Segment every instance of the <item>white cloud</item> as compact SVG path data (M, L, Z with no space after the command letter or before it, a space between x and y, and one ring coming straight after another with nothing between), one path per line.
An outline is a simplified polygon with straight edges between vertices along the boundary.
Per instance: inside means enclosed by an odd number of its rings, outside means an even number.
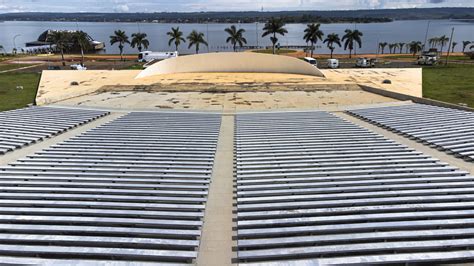
M117 5L114 7L114 11L117 12L125 13L130 11L130 9L128 5L126 4L120 4L122 5Z

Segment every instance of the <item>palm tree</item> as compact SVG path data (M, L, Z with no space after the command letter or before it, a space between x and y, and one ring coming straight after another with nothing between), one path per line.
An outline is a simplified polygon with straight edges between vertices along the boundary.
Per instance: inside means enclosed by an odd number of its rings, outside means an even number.
M397 46L397 44L394 44L392 43L387 46L389 46L390 54L393 54Z
M434 37L429 39L429 44L431 48L436 48L434 47L438 46L439 42L439 38L438 37Z
M130 44L129 38L124 31L120 30L116 30L115 32L114 30L114 35L110 36L110 44L113 45L116 43L120 44L119 45L120 55L122 61L123 59L123 49L125 44Z
M342 40L344 43L344 50L350 49L349 50L349 58L351 58L352 54L352 50L354 50L354 43L357 43L361 49L362 45L362 41L361 37L363 36L363 33L358 30L355 30L353 31L349 29L347 29L345 30L345 34L342 39Z
M204 38L204 33L200 32L198 32L195 30L193 30L187 37L189 44L188 48L190 48L194 45L196 48L196 54L200 53L199 52L200 43L205 45L208 46L208 44Z
M80 48L81 54L81 65L84 66L84 52L90 50L91 46L90 39L89 41L89 37L86 32L80 31L78 31L73 34L74 43Z
M275 53L275 47L278 41L278 39L275 34L278 34L284 36L284 35L289 32L284 28L285 24L283 20L279 18L273 18L273 17L268 21L266 22L263 31L262 37L266 37L268 35L272 35L270 39L272 43L272 51L274 55Z
M441 47L440 52L440 54L442 54L444 46L447 46L445 45L449 42L449 38L445 35L444 35L442 36L438 39L438 40ZM449 50L449 47L448 48Z
M313 24L308 24L306 29L304 30L305 34L303 38L306 42L307 43L311 43L311 57L313 57L314 48L314 44L317 43L318 39L322 41L322 36L323 38L324 34L320 29L320 25L322 24L317 23L319 24L311 23Z
M341 41L338 34L334 33L330 33L332 34L329 34L323 42L323 43L327 43L327 47L331 50L331 59L333 58L333 54L334 48L335 50L334 44L337 44L340 48L341 46Z
M464 54L466 47L472 42L469 41L463 41L462 44L463 42L463 47L462 51Z
M231 43L233 47L233 50L235 53L237 44L241 47L245 44L247 44L247 40L243 37L243 33L245 32L245 29L239 29L238 31L235 25L233 25L229 28L226 28L225 31L226 32L230 35L229 36L226 41L228 44L229 42Z
M183 32L181 31L180 31L179 27L175 28L172 27L170 32L167 32L167 35L171 37L170 38L168 44L170 47L173 42L174 42L176 50L177 52L178 50L178 48L182 41L184 44L186 41L183 36Z
M455 47L456 47L458 43L456 42L452 42L451 52L454 53Z
M405 46L405 43L401 42L399 44L398 42L398 47L400 50L400 54L402 54L403 47Z
M64 53L65 49L67 49L69 42L70 38L70 34L68 32L64 31L56 30L58 31L52 31L50 32L48 37L51 41L61 53L62 63L63 66L66 66L65 62Z
M413 41L407 45L410 47L410 52L413 53L413 57L414 56L419 52L422 50L422 46L423 46L421 42L419 41Z
M381 50L381 54L384 54L384 51L385 47L389 44L386 42L383 42L379 43L379 49Z
M150 44L147 38L147 34L145 33L135 33L130 36L132 36L131 47L133 48L137 47L138 51L141 52L142 52L143 47L144 49L148 49L148 48Z

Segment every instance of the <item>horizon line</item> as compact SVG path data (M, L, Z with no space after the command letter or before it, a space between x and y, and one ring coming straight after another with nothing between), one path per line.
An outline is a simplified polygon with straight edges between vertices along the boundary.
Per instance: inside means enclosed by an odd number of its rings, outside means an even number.
M148 12L144 11L138 12L110 12L88 11L78 11L74 12L60 11L34 11L12 12L0 13L0 15L13 14L37 14L41 13L48 14L144 14L167 13L228 13L232 13L253 12L257 13L298 12L332 12L365 11L390 10L399 10L422 9L474 9L474 7L457 7L443 6L441 7L422 7L400 8L371 8L349 9L305 9L283 10L262 10L264 11L256 10L227 11L160 11Z

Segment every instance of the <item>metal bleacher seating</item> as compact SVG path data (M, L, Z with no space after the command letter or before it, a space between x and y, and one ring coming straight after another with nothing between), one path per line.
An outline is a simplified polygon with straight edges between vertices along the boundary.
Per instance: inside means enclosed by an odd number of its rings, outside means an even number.
M0 168L0 262L53 264L61 260L67 265L82 265L77 263L92 260L83 265L119 265L124 262L137 263L191 263L196 258L202 222L220 126L220 115L213 114L152 112L133 112L72 138Z
M458 169L326 112L275 112L238 114L235 121L236 219L237 262L243 264L262 263L266 265L302 265L353 264L431 262L474 259L474 193L474 177Z
M367 121L423 143L437 148L469 161L474 161L474 112L465 111L448 108L419 104L411 104L409 105L352 110L348 111L348 113Z
M64 132L77 126L81 125L108 114L109 112L80 109L76 109L49 107L28 107L30 108L19 109L11 111L0 112L0 155L4 154L8 152Z

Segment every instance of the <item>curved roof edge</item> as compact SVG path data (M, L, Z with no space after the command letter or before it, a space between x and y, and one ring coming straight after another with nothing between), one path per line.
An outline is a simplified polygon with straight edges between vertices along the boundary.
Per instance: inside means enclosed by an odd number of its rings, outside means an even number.
M152 65L141 72L136 78L142 78L162 74L185 73L207 73L211 72L218 73L226 72L255 73L274 73L297 74L324 77L324 74L317 68L299 59L293 57L246 52L232 53L210 53L184 56L163 60Z

